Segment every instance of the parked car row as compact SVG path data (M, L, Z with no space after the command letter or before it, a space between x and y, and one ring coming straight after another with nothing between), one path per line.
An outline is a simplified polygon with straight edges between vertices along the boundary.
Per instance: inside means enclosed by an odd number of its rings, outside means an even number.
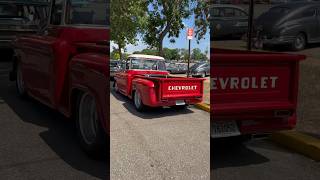
M166 68L169 73L172 74L183 74L187 73L188 69L188 68L187 64L183 63L170 63Z
M254 41L253 45L257 48L263 48L264 46L285 45L290 45L294 51L302 50L310 43L320 43L320 2L308 2L304 1L302 2L293 2L277 5L269 9L269 10L262 14L254 20ZM232 5L213 5L210 10L211 14L211 40L227 37L240 37L246 35L248 28L248 15L242 8Z
M203 61L193 64L191 64L190 69L190 75L194 77L205 77L210 75L210 65L209 63L205 61ZM170 63L165 65L165 69L171 74L186 74L188 70L188 66L187 63ZM112 80L114 78L116 73L126 69L126 65L125 61L113 60L111 60L110 63L110 76Z
M317 1L315 0L254 0L254 3L257 4L278 4L282 3L299 2L306 2ZM250 4L250 0L217 0L213 3L218 4Z
M12 48L12 41L19 35L36 33L47 24L47 20L49 12L49 3L44 1L43 2L39 1L32 0L26 1L20 0L16 0L9 3L6 1L1 1L0 4L0 48Z

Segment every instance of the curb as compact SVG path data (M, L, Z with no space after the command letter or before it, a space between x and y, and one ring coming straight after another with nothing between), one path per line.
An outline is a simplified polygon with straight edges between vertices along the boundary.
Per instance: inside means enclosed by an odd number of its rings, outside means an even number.
M210 113L210 105L203 103L198 103L200 104L195 104L195 108L196 107L200 109Z
M284 146L290 149L300 153L311 158L316 161L320 161L320 139L315 138L308 135L291 130L292 131L283 131L276 133L272 134L270 138L272 141Z

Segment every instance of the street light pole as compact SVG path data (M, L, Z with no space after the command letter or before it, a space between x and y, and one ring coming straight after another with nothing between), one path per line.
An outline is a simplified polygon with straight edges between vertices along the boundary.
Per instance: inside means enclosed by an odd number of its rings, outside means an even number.
M187 39L189 42L189 47L188 60L188 64L187 77L189 77L190 73L190 66L191 52L191 41L193 38L193 28L188 28L187 31Z
M190 69L190 65L191 53L191 39L189 39L189 49L188 60L188 64L187 77L189 78Z

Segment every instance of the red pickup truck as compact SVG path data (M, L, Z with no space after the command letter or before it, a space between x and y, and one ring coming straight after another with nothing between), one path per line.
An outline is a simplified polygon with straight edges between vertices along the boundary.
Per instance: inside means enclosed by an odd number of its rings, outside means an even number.
M97 157L106 155L107 139L107 135L109 132L109 110L108 106L109 102L109 33L106 14L107 1L91 2L93 1L83 1L79 4L74 1L52 1L50 19L47 26L42 29L35 35L27 35L18 37L14 42L14 48L15 52L12 72L10 74L10 79L16 81L17 91L22 97L27 95L56 110L68 117L74 118L76 122L77 131L80 143L86 152L90 155Z
M146 106L151 107L171 106L181 108L191 104L195 104L201 102L203 98L203 83L204 79L196 78L173 77L169 76L169 72L166 70L164 58L157 56L133 54L129 56L125 64L124 70L116 74L114 84L115 90L132 99L133 99L135 107L138 111L144 110Z
M297 119L296 113L299 75L299 63L306 56L275 53L253 52L232 50L216 49L212 49L211 62L211 137L216 138L244 135L260 134L269 133L280 130L287 130L295 127Z

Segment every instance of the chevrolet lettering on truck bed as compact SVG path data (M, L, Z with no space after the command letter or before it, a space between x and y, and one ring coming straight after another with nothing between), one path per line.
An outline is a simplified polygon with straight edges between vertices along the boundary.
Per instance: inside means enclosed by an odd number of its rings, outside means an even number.
M145 109L146 106L152 107L171 106L181 108L185 107L188 105L195 104L201 102L203 97L203 83L204 79L196 78L173 77L169 76L169 72L165 68L165 62L164 58L157 56L143 55L135 54L129 56L126 62L126 66L123 71L116 74L114 84L115 90L132 99L137 110L141 111Z
M211 60L211 114L211 138L217 138L244 135L249 135L270 133L276 131L294 129L297 119L296 113L299 73L299 62L305 58L304 56L275 53L266 53L230 50L216 49L212 49Z
M20 96L29 96L73 119L75 118L78 137L81 145L88 154L95 157L105 157L107 154L107 134L109 134L109 52L109 33L106 13L107 1L91 1L87 0L79 1L58 1L53 0L51 3L50 20L45 28L40 30L37 34L20 36L14 42L14 48L15 52L12 72L10 74L10 79L16 81L17 91Z

